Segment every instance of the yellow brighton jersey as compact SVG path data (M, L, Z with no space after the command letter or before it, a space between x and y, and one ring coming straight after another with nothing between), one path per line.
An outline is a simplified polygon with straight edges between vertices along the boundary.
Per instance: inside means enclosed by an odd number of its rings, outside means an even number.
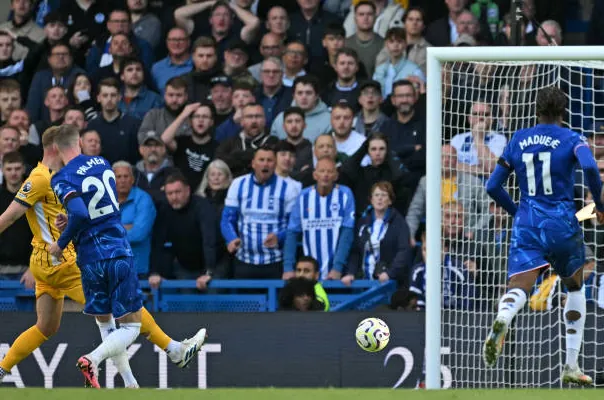
M66 261L76 260L76 253L71 242L63 252L64 260L52 260L48 250L49 246L58 239L61 233L55 226L55 220L58 214L65 213L63 207L54 193L50 184L51 176L51 172L49 168L39 162L37 167L33 169L30 175L22 185L14 200L28 208L26 215L28 223L33 235L32 243L33 249L33 256L39 257L41 262L56 265L60 264Z

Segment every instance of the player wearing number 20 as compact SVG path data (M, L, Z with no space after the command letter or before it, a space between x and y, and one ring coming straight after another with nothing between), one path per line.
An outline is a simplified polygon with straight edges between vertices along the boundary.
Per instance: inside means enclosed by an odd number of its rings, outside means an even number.
M64 124L59 129L54 139L54 144L64 165L51 179L51 187L68 212L68 224L58 240L51 247L51 253L59 253L73 240L76 250L86 302L84 312L95 316L101 323L114 317L120 322L120 327L108 335L96 350L78 359L78 365L85 377L94 387L98 387L97 374L97 367L105 359L122 353L139 335L141 323L142 296L133 262L132 251L126 237L126 230L121 224L119 206L116 195L115 176L108 161L101 157L92 157L80 154L78 131Z
M573 201L574 171L577 161L581 165L594 198L599 222L604 221L604 206L601 200L601 181L597 165L584 137L575 132L561 127L567 101L564 93L556 87L549 87L539 90L536 108L539 124L534 127L517 131L509 142L487 184L487 193L514 217L508 261L508 289L499 302L497 315L483 348L483 356L487 366L494 366L503 346L503 342L509 326L514 317L523 307L537 277L551 265L561 278L569 291L564 310L566 341L566 360L562 377L562 382L586 385L592 384L592 378L582 373L577 364L579 351L581 347L586 313L586 300L583 290L583 266L585 259L582 230L575 216L575 206ZM502 186L514 170L521 193L520 202L517 206Z

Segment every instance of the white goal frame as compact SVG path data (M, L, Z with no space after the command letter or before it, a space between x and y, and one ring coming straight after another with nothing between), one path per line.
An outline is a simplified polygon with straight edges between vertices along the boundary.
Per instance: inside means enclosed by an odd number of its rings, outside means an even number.
M441 209L441 149L443 137L442 116L442 88L441 63L446 62L535 61L602 61L604 57L604 46L591 46L553 47L428 47L427 52L427 83L426 172L426 243L427 247L426 272L426 300L425 329L426 385L427 389L441 389L441 302L435 299L441 299Z

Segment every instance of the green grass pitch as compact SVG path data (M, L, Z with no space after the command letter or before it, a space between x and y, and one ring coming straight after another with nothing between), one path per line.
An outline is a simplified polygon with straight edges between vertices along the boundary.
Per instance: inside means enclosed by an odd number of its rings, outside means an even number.
M567 400L571 395L573 400L594 400L602 398L602 392L594 390L575 390L571 393L567 390L525 390L521 389L509 390L444 390L440 391L373 389L211 389L202 391L194 389L170 389L166 390L148 389L133 390L117 389L106 390L80 389L10 389L1 388L0 393L0 399L5 400L95 400L99 399L158 400L280 400L354 400L358 399L369 400L443 400L448 399L461 400L482 399L495 400L508 400L512 397L516 400L522 399L541 400Z

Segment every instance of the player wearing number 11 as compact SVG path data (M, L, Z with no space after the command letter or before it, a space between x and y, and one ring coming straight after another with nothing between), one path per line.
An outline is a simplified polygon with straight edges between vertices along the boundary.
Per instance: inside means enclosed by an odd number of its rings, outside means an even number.
M99 387L97 378L98 366L103 360L122 354L139 335L141 326L142 293L139 286L131 248L126 237L126 232L121 223L118 201L116 197L115 176L108 161L101 157L92 157L81 154L78 132L72 126L64 125L57 130L53 143L64 166L51 179L51 185L60 202L64 205L68 214L67 225L57 241L51 245L49 252L59 258L63 250L72 240L76 249L78 265L81 271L82 284L86 301L84 310L86 314L94 315L99 322L105 323L114 318L120 322L119 328L108 334L94 351L78 359L78 366L89 383L94 387Z
M483 356L486 365L492 367L501 353L508 328L515 315L522 309L538 276L551 265L569 290L563 314L566 334L566 359L562 376L562 382L584 385L592 385L592 378L582 373L578 365L578 357L582 342L586 313L586 300L583 290L583 267L585 260L582 230L576 217L573 197L575 165L578 161L583 170L595 202L598 221L604 223L604 206L601 199L602 184L597 165L584 137L561 126L567 103L565 95L558 87L546 87L538 92L536 110L540 123L534 127L517 131L509 142L487 184L487 193L514 218L508 261L508 289L499 302L497 315L484 345ZM518 207L503 187L512 171L515 171L521 195Z

